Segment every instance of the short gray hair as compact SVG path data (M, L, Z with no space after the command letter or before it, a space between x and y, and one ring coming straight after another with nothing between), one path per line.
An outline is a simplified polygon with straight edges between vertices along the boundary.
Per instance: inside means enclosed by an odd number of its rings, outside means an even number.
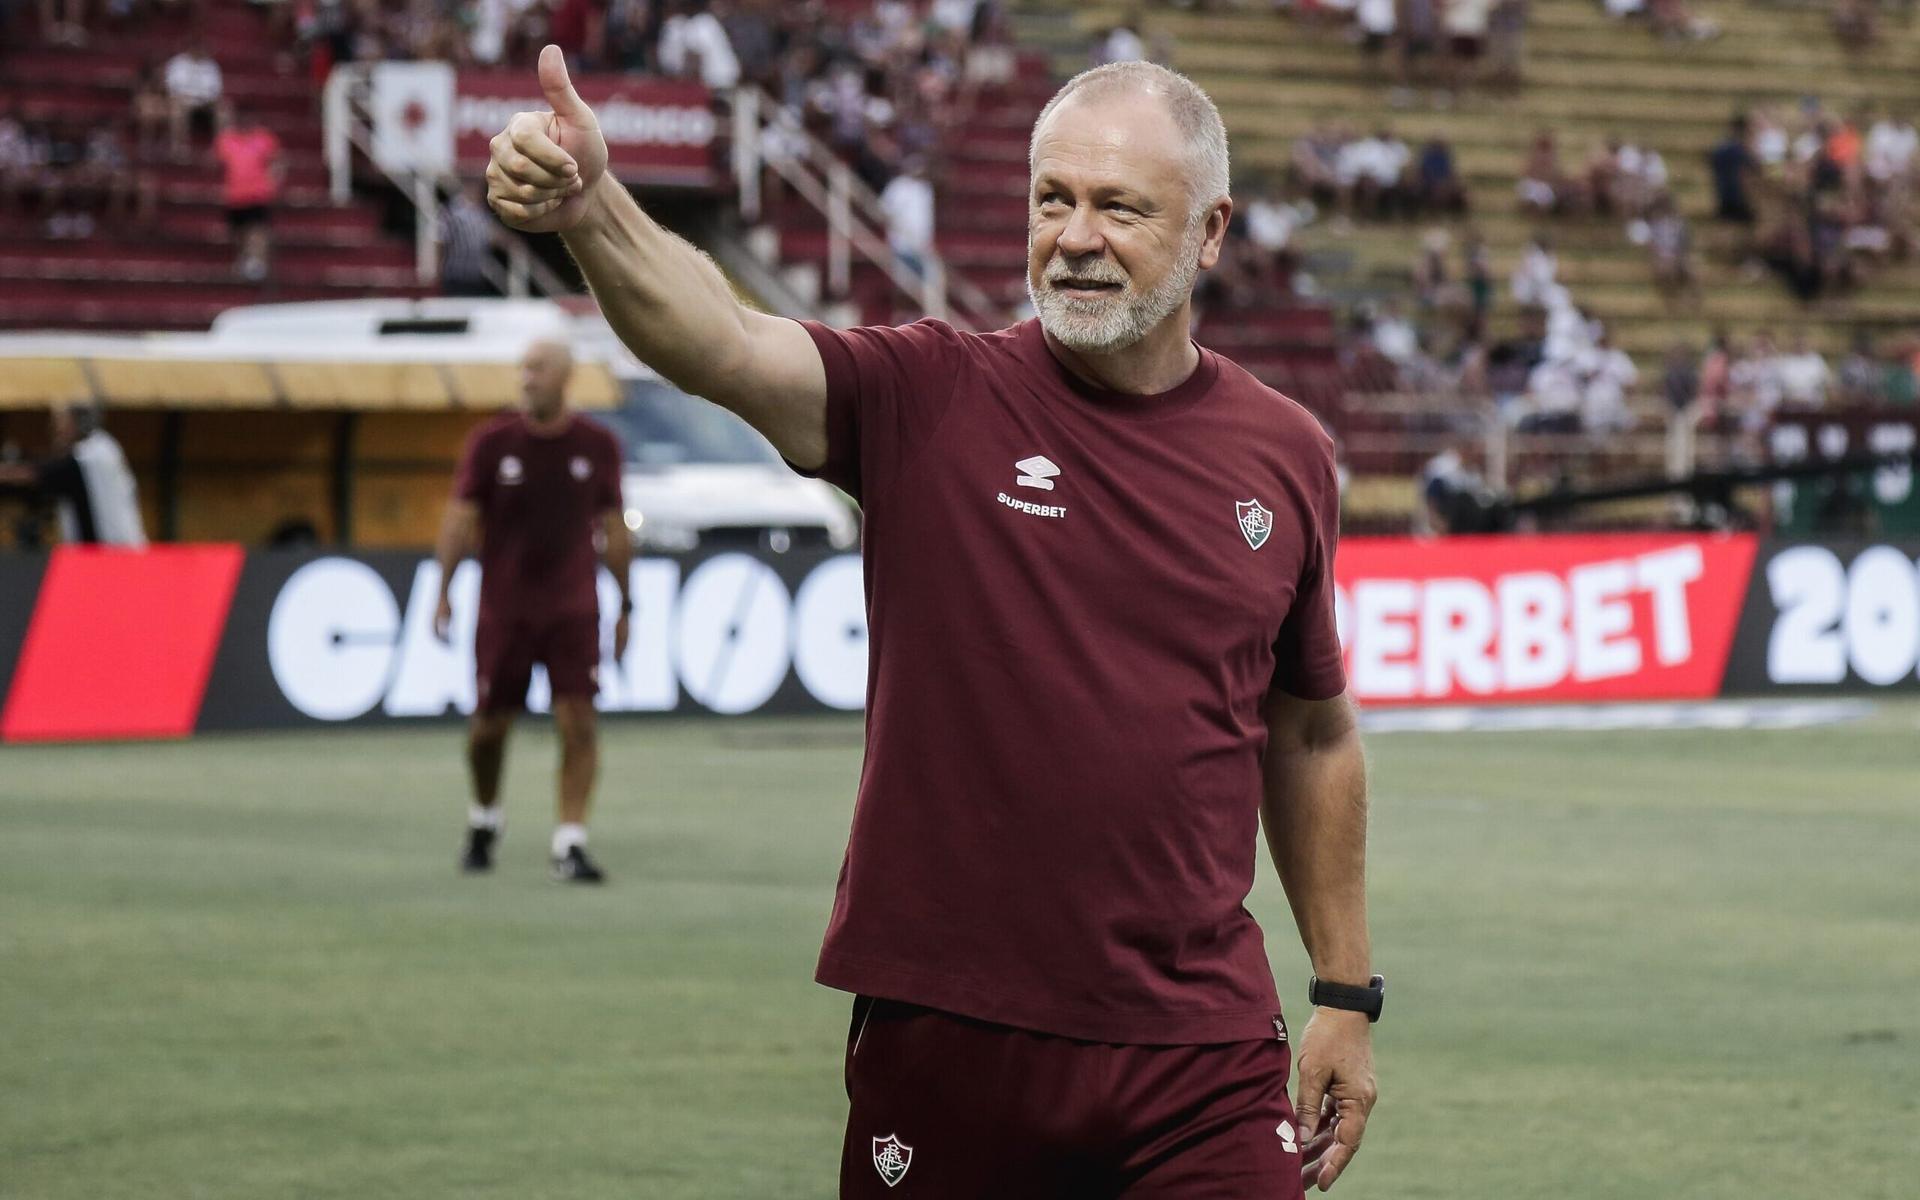
M1037 160L1038 135L1046 119L1067 99L1082 92L1088 101L1120 93L1141 92L1160 97L1187 147L1192 165L1193 208L1188 217L1193 221L1229 192L1230 162L1226 129L1217 109L1207 93L1184 74L1144 60L1108 63L1079 73L1060 88L1037 115L1030 140L1029 171Z

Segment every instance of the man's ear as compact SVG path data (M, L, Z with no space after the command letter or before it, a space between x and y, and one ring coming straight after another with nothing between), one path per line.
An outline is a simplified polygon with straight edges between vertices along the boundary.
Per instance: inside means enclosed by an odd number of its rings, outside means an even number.
M1198 264L1201 269L1210 269L1215 266L1220 258L1225 235L1232 214L1233 204L1230 197L1222 197L1208 212L1205 219L1205 229Z

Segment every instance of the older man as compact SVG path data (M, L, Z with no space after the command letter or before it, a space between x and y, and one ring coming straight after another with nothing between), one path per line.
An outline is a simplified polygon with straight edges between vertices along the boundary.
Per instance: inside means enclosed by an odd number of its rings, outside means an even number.
M620 337L663 375L754 423L798 468L836 482L864 504L871 660L866 768L817 978L856 995L846 1059L851 1104L840 1178L842 1196L1003 1197L1281 1197L1333 1183L1355 1151L1374 1095L1369 1029L1383 990L1371 969L1364 894L1365 770L1334 629L1332 571L1338 500L1331 443L1308 413L1188 337L1195 275L1217 261L1230 213L1226 135L1211 101L1185 77L1145 63L1112 64L1075 77L1043 110L1032 133L1028 284L1038 319L981 336L933 322L842 331L747 311L712 264L648 218L606 169L606 144L550 46L539 66L550 113L518 113L493 143L489 202L511 226L562 233ZM1318 979L1309 989L1321 1007L1301 1035L1298 1115L1285 1094L1291 1047L1258 928L1246 910L1260 818Z
M516 715L524 707L535 663L545 665L561 747L557 823L550 846L553 877L561 882L597 884L605 877L586 849L586 818L597 771L596 699L601 648L597 573L603 557L619 588L622 606L614 627L614 657L624 656L631 606L627 593L631 547L620 500L621 454L613 433L568 411L565 392L574 363L564 342L538 339L527 348L521 364L522 408L482 425L467 444L437 546L441 583L434 631L443 639L450 637L453 612L449 590L456 565L477 546L483 574L475 643L477 706L469 725L468 756L473 794L463 869L472 874L490 871L504 821L498 795L506 741Z

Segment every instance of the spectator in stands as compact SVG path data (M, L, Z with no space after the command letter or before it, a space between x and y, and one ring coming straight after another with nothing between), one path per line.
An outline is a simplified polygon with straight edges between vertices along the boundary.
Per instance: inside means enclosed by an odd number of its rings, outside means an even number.
M1339 162L1342 149L1348 139L1340 126L1329 122L1319 122L1294 142L1290 159L1290 175L1296 187L1313 201L1323 206L1334 205L1341 194Z
M152 223L157 205L156 189L150 177L136 169L128 154L121 134L115 125L106 123L95 126L87 136L82 162L72 171L74 191L101 207L108 222L120 226L146 227Z
M1294 236L1298 229L1313 222L1317 214L1314 204L1306 199L1290 200L1277 192L1270 179L1263 177L1252 182L1240 195L1244 195L1244 225L1258 288L1270 298L1277 300L1295 292L1300 259Z
M1775 358L1774 369L1778 382L1780 404L1793 408L1814 409L1825 407L1829 392L1836 381L1826 360L1812 345L1808 330L1802 326L1793 334L1790 351Z
M1776 346L1770 330L1756 333L1744 352L1736 352L1729 373L1728 418L1743 433L1756 434L1770 422L1773 412L1780 406L1783 393Z
M37 464L0 463L0 486L26 490L55 507L64 542L139 548L147 544L133 476L120 444L101 427L100 411L90 404L54 407L50 413L53 455Z
M1349 215L1381 218L1388 217L1404 208L1407 194L1406 186L1411 150L1384 126L1371 136L1348 143L1340 152L1337 168L1343 203Z
M1452 238L1446 228L1437 226L1429 229L1422 235L1421 247L1415 259L1411 272L1416 297L1422 310L1431 313L1458 308L1463 298L1457 285L1452 282L1448 258Z
M1870 50L1879 38L1878 21L1872 0L1834 0L1831 16L1831 25L1837 39L1847 52L1856 54Z
M1863 151L1863 162L1866 173L1876 186L1887 187L1908 177L1916 162L1916 150L1920 150L1920 137L1912 124L1890 111L1881 115L1868 130Z
M1469 438L1461 437L1424 464L1417 478L1420 501L1413 514L1413 533L1423 536L1486 532L1485 517L1493 502L1492 495L1480 474L1471 466L1480 456L1480 448Z
M1455 88L1475 83L1481 60L1486 51L1494 0L1446 0L1442 22L1447 38L1446 74L1449 87Z
M86 45L86 0L39 0L40 28L43 40L51 44L78 47Z
M1381 305L1372 320L1368 335L1373 348L1379 355L1395 365L1404 374L1415 368L1421 356L1421 348L1418 331L1402 310L1397 298L1388 297Z
M662 26L658 48L658 62L663 73L680 78L696 78L712 89L730 89L740 80L741 67L723 23L715 16L706 0L670 0L669 14Z
M1721 220L1751 225L1756 217L1749 190L1759 165L1750 145L1749 121L1745 114L1738 114L1730 122L1727 134L1707 155L1715 198L1715 216Z
M1670 299L1691 295L1698 297L1691 253L1691 235L1686 219L1680 214L1669 195L1662 192L1655 201L1647 219L1643 223L1655 284Z
M1377 72L1382 55L1393 48L1398 21L1397 0L1356 0L1354 10L1356 25L1361 37L1361 52Z
M37 191L37 186L42 169L41 152L26 124L11 111L0 111L0 213L17 208L24 209L26 196Z
M222 167L222 196L229 227L237 243L236 272L243 278L256 283L267 278L271 250L269 217L277 200L284 171L280 144L273 132L264 125L227 105L221 108L221 128L215 139L214 151Z
M172 109L161 63L157 58L147 58L138 70L132 95L131 112L136 152L143 155L150 154L169 144L172 121Z
M1716 329L1699 367L1698 380L1692 411L1694 419L1699 428L1712 432L1728 432L1734 427L1731 418L1732 411L1733 373L1738 357L1725 330Z
M1414 179L1414 205L1421 213L1461 214L1466 211L1466 192L1457 175L1452 148L1444 138L1433 137L1423 145L1417 162Z
M1581 394L1581 430L1587 434L1603 435L1624 432L1632 428L1636 421L1626 402L1628 390L1638 381L1638 371L1629 355L1612 344L1609 334L1603 327L1596 332L1593 346L1579 361L1579 375Z
M1489 17L1488 32L1490 62L1487 75L1488 80L1505 87L1517 87L1523 79L1525 49L1524 45L1525 31L1529 16L1529 0L1495 0Z
M880 193L879 202L886 219L888 244L898 262L916 277L925 277L929 253L933 250L935 225L935 195L925 160L915 157L904 162L901 169Z
M1690 412L1700 392L1700 364L1697 360L1693 347L1684 340L1677 340L1670 344L1662 364L1662 396L1666 403L1670 419L1679 419L1681 415Z
M1557 144L1553 132L1541 129L1530 145L1517 188L1518 199L1523 209L1532 214L1542 216L1577 211L1582 205L1579 185L1566 176L1560 166Z
M1494 299L1494 286L1490 252L1483 235L1475 228L1469 227L1463 247L1463 278L1469 306L1469 324L1466 332L1469 339L1477 342L1486 336L1487 320Z
M478 182L466 182L457 189L443 208L439 232L442 252L440 278L443 296L495 297L499 292L492 279L497 270L494 254L506 233L485 202L485 185Z
M1402 88L1428 80L1431 66L1440 47L1439 0L1396 0L1398 12L1397 63L1397 81ZM1398 98L1404 104L1407 98L1404 90Z
M204 120L210 125L214 122L223 93L223 79L220 67L210 54L204 37L197 36L189 47L169 59L164 70L164 81L169 104L170 141L175 159L183 161L188 157L190 124Z
M1553 289L1557 287L1557 260L1552 252L1550 238L1544 233L1536 233L1523 252L1510 277L1509 288L1514 302L1521 307L1544 307Z
M1854 333L1850 353L1842 362L1836 379L1841 405L1866 408L1879 404L1882 400L1885 368L1874 353L1871 335L1865 329Z
M1147 46L1139 31L1137 18L1132 18L1113 26L1096 42L1089 57L1091 66L1096 66L1115 62L1136 61L1145 61L1149 58Z

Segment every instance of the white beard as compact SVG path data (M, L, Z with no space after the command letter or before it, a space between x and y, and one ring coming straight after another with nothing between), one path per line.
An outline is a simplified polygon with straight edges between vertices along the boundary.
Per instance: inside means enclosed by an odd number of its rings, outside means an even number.
M1116 265L1102 260L1081 268L1071 268L1058 250L1045 268L1042 285L1037 289L1029 277L1027 288L1029 299L1044 330L1068 349L1085 354L1111 354L1134 346L1189 298L1199 271L1198 256L1205 233L1205 221L1189 222L1172 269L1158 285L1145 293L1137 292L1131 279ZM1048 285L1047 281L1065 277L1076 277L1123 285L1118 291L1095 298L1070 297Z

